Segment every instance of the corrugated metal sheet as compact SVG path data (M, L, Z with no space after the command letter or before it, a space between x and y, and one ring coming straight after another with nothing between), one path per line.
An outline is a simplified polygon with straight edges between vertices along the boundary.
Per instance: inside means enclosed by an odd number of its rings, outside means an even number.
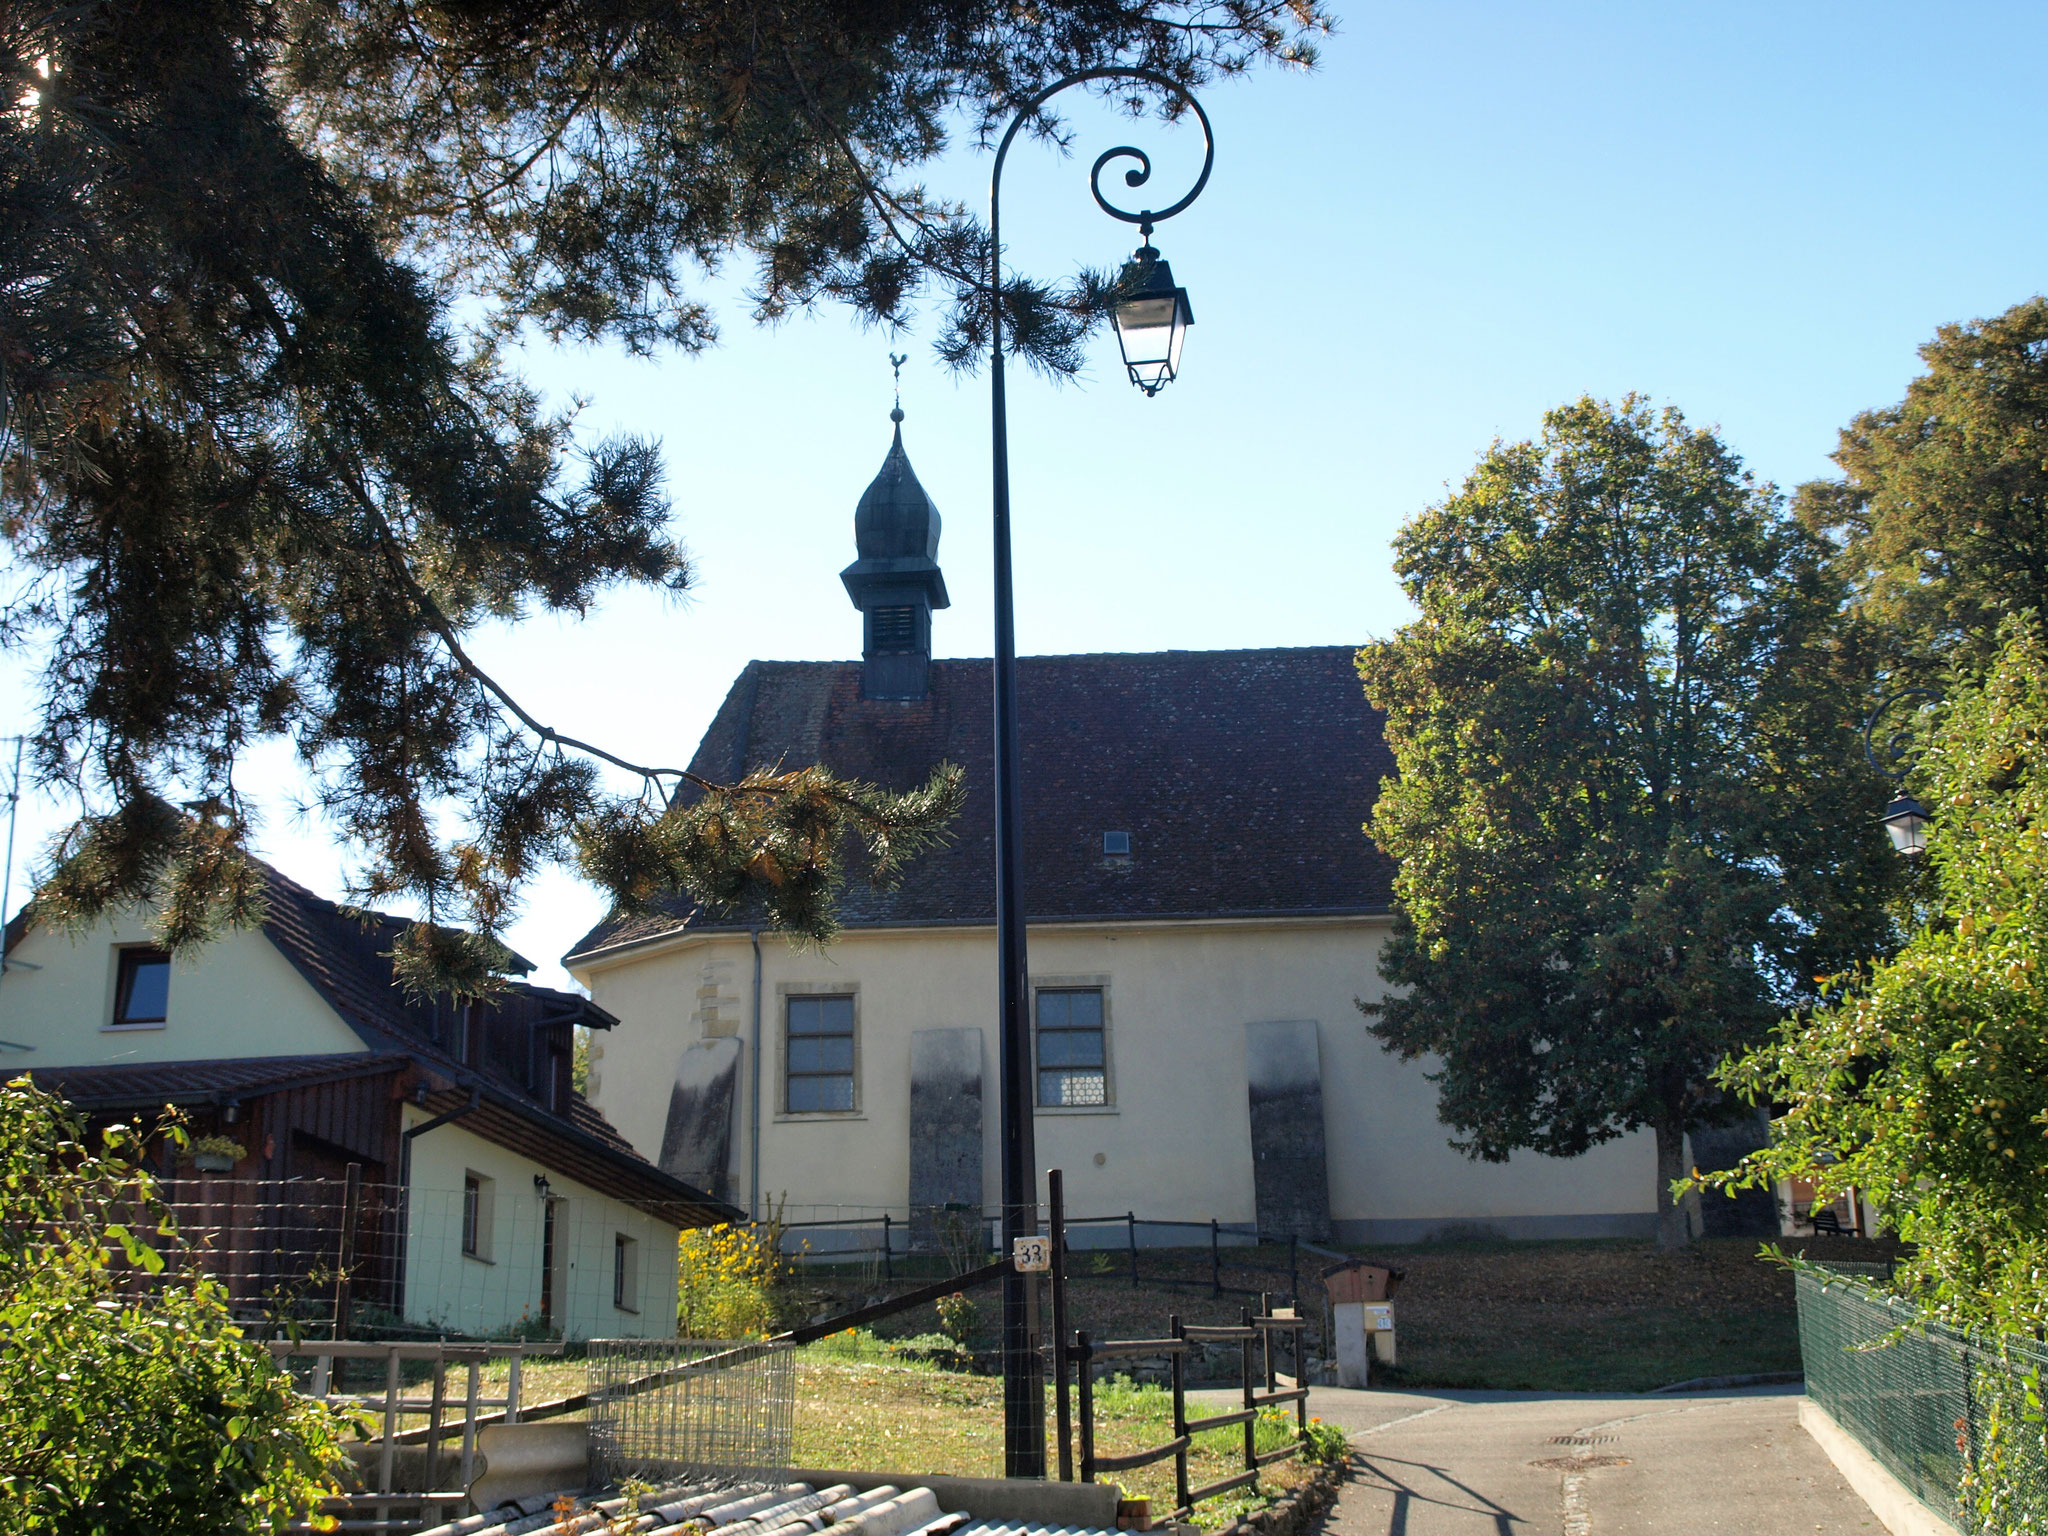
M905 1536L1117 1536L1096 1528L978 1520L956 1511L899 1531L887 1518L892 1510L930 1509L935 1501L927 1490L915 1484L874 1490L864 1495L834 1498L846 1488L816 1491L802 1483L773 1488L717 1486L680 1482L663 1485L640 1497L638 1532L656 1533L694 1526L741 1536L801 1529L826 1530L852 1521L857 1531ZM625 1498L615 1495L593 1501L567 1493L526 1498L512 1507L467 1517L437 1527L422 1536L551 1536L556 1533L596 1536L625 1510ZM569 1521L559 1521L554 1511L560 1499L575 1505Z

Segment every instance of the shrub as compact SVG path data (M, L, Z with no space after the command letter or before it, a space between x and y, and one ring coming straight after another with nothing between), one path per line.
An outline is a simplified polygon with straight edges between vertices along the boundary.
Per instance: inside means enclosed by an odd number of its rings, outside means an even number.
M169 1530L229 1533L283 1532L289 1523L308 1519L341 1465L340 1416L295 1394L288 1377L234 1325L225 1291L195 1270L147 1171L137 1166L142 1138L119 1125L90 1140L64 1103L21 1078L0 1088L0 1529L29 1536L132 1536Z
M776 1330L790 1267L780 1248L781 1223L772 1220L755 1225L734 1224L683 1231L678 1238L678 1326L683 1337L705 1339L764 1338Z
M1803 1176L1827 1197L1853 1188L1874 1198L1909 1249L1893 1283L1927 1314L1955 1328L2032 1341L2048 1328L2048 1084L2048 647L2037 615L2006 620L1995 659L1982 674L1957 676L1915 771L1914 786L1934 813L1926 856L1934 889L1920 924L1895 957L1862 973L1833 978L1824 1003L1784 1023L1772 1043L1723 1068L1723 1084L1752 1102L1779 1104L1771 1146L1704 1183L1732 1188ZM2048 1513L2026 1464L2048 1458L2039 1369L2014 1362L2022 1376L2010 1402L1993 1402L1988 1444L1978 1446L1965 1495L1985 1530L2042 1529Z
M954 1343L963 1346L968 1345L978 1325L979 1309L974 1301L961 1292L955 1292L938 1300L936 1307L941 1331Z
M1305 1459L1318 1465L1343 1465L1350 1457L1349 1435L1342 1428L1327 1423L1319 1418L1312 1418L1299 1432L1303 1442Z

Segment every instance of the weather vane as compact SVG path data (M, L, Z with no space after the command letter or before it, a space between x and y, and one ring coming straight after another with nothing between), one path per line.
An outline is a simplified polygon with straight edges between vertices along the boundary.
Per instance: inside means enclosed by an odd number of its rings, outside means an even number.
M895 394L893 416L898 421L902 420L901 407L900 374L902 365L908 360L907 354L892 354L888 354L894 378Z

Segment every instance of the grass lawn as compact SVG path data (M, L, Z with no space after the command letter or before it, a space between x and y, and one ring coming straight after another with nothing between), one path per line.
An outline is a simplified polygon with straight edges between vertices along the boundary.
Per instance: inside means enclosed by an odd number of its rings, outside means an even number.
M1383 1246L1357 1251L1405 1271L1395 1302L1401 1367L1387 1374L1388 1385L1556 1390L1641 1391L1696 1377L1799 1370L1794 1290L1789 1270L1757 1258L1758 1239L1720 1239L1664 1255L1649 1240L1495 1241ZM1085 1253L1078 1255L1070 1291L1071 1322L1098 1337L1159 1336L1171 1314L1190 1324L1233 1323L1259 1289L1287 1290L1287 1248L1223 1248L1221 1281L1232 1293L1212 1295L1208 1250L1142 1250L1140 1286L1132 1286L1121 1254L1108 1256L1117 1269L1095 1274ZM810 1278L820 1310L852 1305L891 1288L819 1273ZM1872 1260L1896 1253L1895 1243L1820 1238L1801 1244L1812 1257ZM937 1320L928 1307L883 1324L877 1331L891 1337L930 1332ZM1300 1254L1302 1290L1317 1297L1324 1258ZM984 1291L979 1298L992 1344L997 1297ZM1320 1302L1305 1307L1320 1331Z
M997 1378L965 1374L893 1359L872 1343L856 1344L842 1336L799 1354L794 1461L809 1467L901 1471L913 1475L1002 1476L1002 1382ZM1096 1389L1097 1450L1105 1455L1138 1451L1170 1439L1171 1398L1164 1389L1104 1381ZM1242 1428L1236 1427L1197 1435L1190 1456L1190 1483L1195 1487L1242 1471ZM1114 1477L1129 1496L1150 1496L1156 1516L1175 1506L1171 1459ZM1214 1529L1267 1500L1241 1491L1197 1505L1197 1524ZM1258 1425L1258 1449L1275 1449L1293 1440L1293 1415L1274 1413ZM1261 1495L1283 1491L1306 1476L1300 1461L1282 1461L1263 1469ZM1049 1441L1055 1420L1049 1391L1046 1414Z
M1700 1241L1683 1252L1666 1254L1641 1241L1446 1244L1380 1249L1374 1255L1406 1272L1395 1297L1400 1364L1384 1380L1398 1386L1639 1392L1698 1377L1797 1371L1801 1368L1792 1272L1777 1263L1758 1259L1755 1238ZM1895 1251L1895 1244L1822 1239L1804 1245L1813 1257L1880 1259Z

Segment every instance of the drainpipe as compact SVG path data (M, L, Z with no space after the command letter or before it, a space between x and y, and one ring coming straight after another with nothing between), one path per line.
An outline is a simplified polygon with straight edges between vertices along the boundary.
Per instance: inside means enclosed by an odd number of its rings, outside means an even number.
M399 1189L406 1215L395 1223L396 1272L398 1289L398 1309L403 1312L409 1255L410 1203L410 1166L414 1139L441 1126L469 1115L480 1107L480 1088L473 1085L468 1103L402 1131Z
M412 1142L415 1138L446 1124L465 1117L480 1108L480 1087L472 1086L470 1101L466 1104L432 1118L402 1132L401 1163L401 1186L409 1195Z
M751 1110L749 1118L749 1215L754 1220L760 1220L760 1172L761 1118L763 1097L762 1044L762 991L763 967L759 927L749 929L753 957L751 1033Z

